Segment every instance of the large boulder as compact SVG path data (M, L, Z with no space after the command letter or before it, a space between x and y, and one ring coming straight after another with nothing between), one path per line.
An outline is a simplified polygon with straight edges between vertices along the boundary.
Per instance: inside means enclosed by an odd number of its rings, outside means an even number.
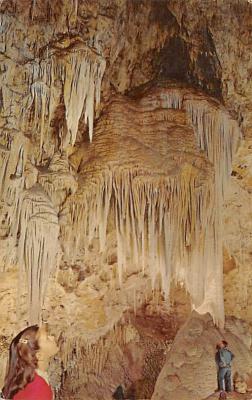
M167 356L166 362L157 380L152 400L200 400L205 398L212 394L217 386L217 371L215 361L215 351L216 343L224 338L229 344L229 346L235 356L232 368L232 375L239 373L247 381L252 371L252 354L250 351L250 336L248 328L243 321L233 318L228 318L225 326L225 330L221 330L216 327L209 314L201 315L193 312L185 324L179 331L175 338L173 345Z

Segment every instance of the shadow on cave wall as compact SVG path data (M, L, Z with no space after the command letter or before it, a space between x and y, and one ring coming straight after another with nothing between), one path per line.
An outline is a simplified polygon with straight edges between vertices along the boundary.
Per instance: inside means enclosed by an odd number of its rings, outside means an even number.
M150 15L150 23L156 22L159 26L160 30L170 30L170 34L161 50L156 51L153 55L153 68L156 73L156 78L160 80L175 80L187 83L201 89L210 95L222 99L221 71L221 67L216 50L214 40L210 30L206 22L202 21L202 25L197 27L197 30L189 35L183 23L183 17L180 25L175 17L169 9L169 4L161 0L158 1L152 1L152 11Z
M154 68L157 72L157 79L174 79L182 82L186 82L196 87L201 89L210 95L222 99L221 74L221 69L214 45L212 37L209 31L206 28L202 35L201 49L197 51L195 60L191 55L193 51L191 45L186 42L181 36L177 35L169 39L161 50L154 59Z

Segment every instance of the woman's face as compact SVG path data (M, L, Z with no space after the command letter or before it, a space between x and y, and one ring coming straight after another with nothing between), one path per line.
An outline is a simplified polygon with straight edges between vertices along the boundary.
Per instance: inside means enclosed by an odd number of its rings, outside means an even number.
M59 350L55 341L55 340L54 336L52 336L48 335L46 330L45 327L40 327L38 333L38 339L39 349L39 353L45 357L42 358L49 358L54 356L58 351Z

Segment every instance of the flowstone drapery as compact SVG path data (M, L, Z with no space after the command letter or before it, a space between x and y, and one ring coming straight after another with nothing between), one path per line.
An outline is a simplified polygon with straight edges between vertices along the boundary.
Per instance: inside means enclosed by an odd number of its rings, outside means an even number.
M20 199L20 194L24 187L24 170L29 146L28 145L28 141L22 134L18 135L13 131L8 130L4 130L0 138L1 142L0 149L0 216L1 220L0 237L0 254L1 270L6 271L10 266L17 264L16 249L16 240L17 226L18 210Z
M86 146L84 159L80 166L79 188L75 195L68 199L66 208L69 214L69 225L62 228L64 242L74 244L76 253L81 247L88 253L88 247L95 237L99 238L101 253L107 248L106 236L109 220L115 228L117 245L117 260L119 279L122 283L124 271L128 266L134 264L151 276L153 289L161 277L161 287L166 296L169 297L169 288L172 281L184 284L192 299L192 306L202 312L210 312L218 325L224 322L222 279L221 208L223 195L231 166L231 162L240 133L237 124L219 104L201 95L182 88L160 89L150 91L140 99L128 101L118 98L110 104L107 115L97 126L94 143ZM71 245L69 249L70 260L75 261Z
M58 243L59 228L57 215L50 200L39 185L36 185L24 192L23 191L19 221L20 227L19 250L18 259L21 267L24 266L20 271L20 275L25 274L27 280L29 309L29 319L30 323L37 323L41 317L41 311L45 295L49 277L57 265Z

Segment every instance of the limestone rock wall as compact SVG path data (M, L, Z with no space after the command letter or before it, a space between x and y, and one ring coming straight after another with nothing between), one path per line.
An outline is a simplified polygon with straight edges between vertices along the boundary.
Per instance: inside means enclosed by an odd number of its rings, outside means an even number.
M226 255L224 262L224 280L225 306L227 313L245 319L251 323L251 258L252 254L251 241L251 160L251 142L249 139L244 141L238 152L233 166L232 179L224 209L224 230L225 234L224 238Z

